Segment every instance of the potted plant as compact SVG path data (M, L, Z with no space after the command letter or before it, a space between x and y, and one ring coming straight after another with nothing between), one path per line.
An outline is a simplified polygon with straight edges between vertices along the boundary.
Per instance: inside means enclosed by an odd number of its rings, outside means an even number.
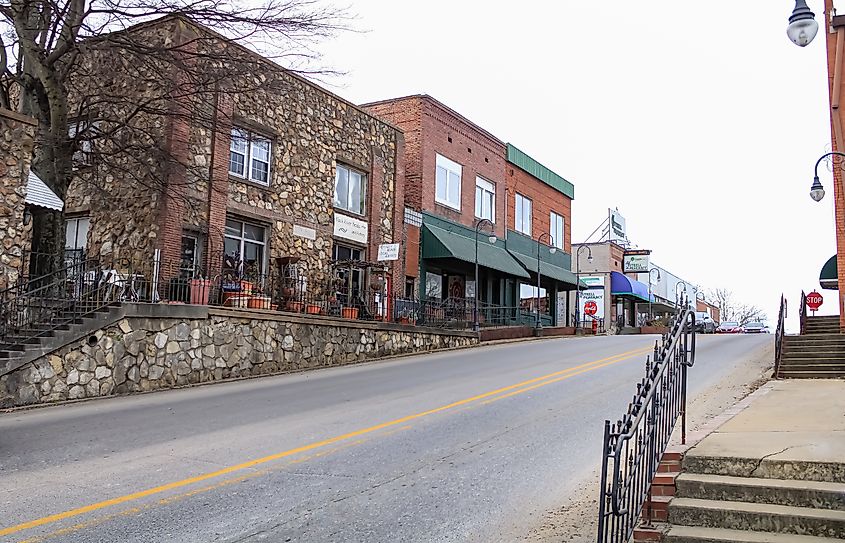
M359 310L357 307L349 306L345 306L341 308L341 317L348 319L353 319L353 320L358 318Z

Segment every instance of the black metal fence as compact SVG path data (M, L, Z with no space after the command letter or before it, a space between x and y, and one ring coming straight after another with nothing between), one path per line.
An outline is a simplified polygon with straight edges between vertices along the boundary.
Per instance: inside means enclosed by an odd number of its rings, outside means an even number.
M785 332L785 320L787 317L787 302L782 293L780 301L780 306L778 318L778 322L775 335L775 363L773 373L773 378L777 378L783 355L783 344ZM804 295L802 291L802 302ZM803 323L803 314L802 316L802 325Z
M599 508L598 542L626 543L630 540L641 514L645 525L651 525L650 495L653 478L679 419L681 423L681 440L685 442L686 423L685 418L687 369L694 364L695 354L694 311L688 310L677 315L668 334L655 344L653 354L647 358L644 377L637 385L637 391L622 418L615 423L605 422L602 450L601 490Z

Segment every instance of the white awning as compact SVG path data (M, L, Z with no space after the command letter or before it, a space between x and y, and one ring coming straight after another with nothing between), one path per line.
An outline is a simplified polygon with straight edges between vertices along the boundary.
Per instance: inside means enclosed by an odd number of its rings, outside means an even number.
M25 203L36 206L54 210L61 211L64 205L62 200L33 172L30 170L27 183L27 194L25 199Z

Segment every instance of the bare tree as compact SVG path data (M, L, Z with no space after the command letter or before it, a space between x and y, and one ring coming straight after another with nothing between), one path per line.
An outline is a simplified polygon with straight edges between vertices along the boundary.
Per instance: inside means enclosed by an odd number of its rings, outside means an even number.
M144 198L166 187L169 173L175 168L189 168L183 157L173 156L170 137L163 128L163 119L182 117L211 131L216 130L217 103L222 93L241 93L254 89L283 92L291 71L307 74L327 73L317 68L309 72L304 69L317 59L311 45L344 27L346 12L318 4L316 0L271 0L246 4L231 0L0 0L0 106L34 117L38 123L32 168L61 199L65 200L72 182L86 182L98 205L120 209L123 204L115 195L130 199ZM61 213L35 216L33 236L38 249L60 255L64 246L64 219ZM207 178L207 171L184 176L188 179ZM124 185L115 191L116 178Z
M756 306L742 303L735 301L731 290L720 288L715 289L710 289L707 294L707 298L716 304L720 309L720 316L722 321L738 322L741 327L750 322L763 321L767 320L766 313Z

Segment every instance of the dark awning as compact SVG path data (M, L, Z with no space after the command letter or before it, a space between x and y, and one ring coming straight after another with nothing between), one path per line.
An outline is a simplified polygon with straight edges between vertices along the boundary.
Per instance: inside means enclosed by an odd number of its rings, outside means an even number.
M577 288L578 282L576 275L570 271L545 261L540 260L540 272L543 278L551 278L563 283L572 289ZM536 278L537 260L536 255L532 256L517 251L509 250L510 253ZM587 288L582 284L582 288Z
M837 255L833 255L822 267L819 279L820 284L823 289L838 290L838 274Z
M617 272L611 272L611 295L616 296L627 297L637 301L650 302L648 285L628 277L621 273Z
M423 232L422 255L423 259L452 258L471 263L475 263L475 239L467 237L456 232L451 231L428 224L424 224ZM487 234L479 237L478 246L478 262L480 266L496 270L509 275L521 278L530 278L523 268L503 246L502 240L492 245L487 238Z

